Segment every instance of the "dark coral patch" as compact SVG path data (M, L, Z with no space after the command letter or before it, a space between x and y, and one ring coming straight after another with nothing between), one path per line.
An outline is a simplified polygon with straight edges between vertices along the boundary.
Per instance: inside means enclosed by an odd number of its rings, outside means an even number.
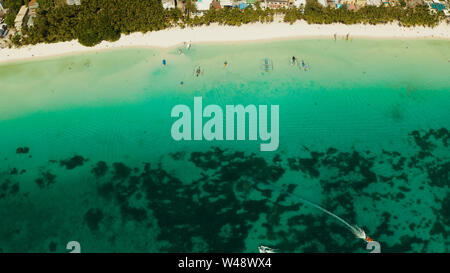
M108 165L103 161L99 161L91 171L92 175L93 173L96 178L99 178L105 175L108 169Z
M186 154L186 152L182 151L184 152L180 152L172 153L169 155L175 160L183 160L185 158Z
M113 180L117 180L126 179L131 173L132 171L133 170L124 164L119 162L120 163L115 162L117 163L113 163Z
M84 157L77 155L76 155L71 158L59 161L60 165L61 166L65 167L67 170L71 170L84 164L84 162L88 161L89 160L84 158Z
M441 140L443 146L448 147L448 146L450 142L450 131L446 128L441 128L437 130L433 129L429 129L428 131L422 131L416 130L411 132L409 135L412 136L417 146L418 146L424 151L429 151L435 148L437 144L433 143L433 139L436 140Z
M85 223L86 223L91 230L92 231L96 231L99 229L99 225L104 216L103 212L100 209L96 208L91 208L85 213L84 218Z
M442 208L439 212L440 217L443 219L443 222L447 227L450 226L450 195L447 194L447 195L443 201L442 204Z
M52 241L52 242L49 243L49 251L51 252L55 252L57 247L57 244L56 243Z
M16 153L19 154L25 154L29 153L29 148L27 147L19 147L16 149Z
M16 195L19 191L19 184L18 182L14 182L8 179L6 179L6 180L0 183L0 199L2 199L7 197L10 195Z
M109 183L105 183L99 186L97 190L98 190L99 195L104 198L109 199L113 197L114 189L114 184L111 182L107 182Z
M47 188L51 185L55 183L56 175L53 174L49 171L44 171L46 172L41 172L41 177L36 179L35 181L39 187L40 188L42 189Z
M431 181L430 185L431 184L440 187L444 187L450 185L450 161L449 161L439 165L428 166L427 169L428 175Z

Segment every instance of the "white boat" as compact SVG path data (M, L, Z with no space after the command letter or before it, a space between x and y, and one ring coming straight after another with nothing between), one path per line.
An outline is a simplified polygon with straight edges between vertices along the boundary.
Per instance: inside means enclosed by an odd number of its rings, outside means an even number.
M275 250L266 246L260 245L258 248L260 253L275 253Z

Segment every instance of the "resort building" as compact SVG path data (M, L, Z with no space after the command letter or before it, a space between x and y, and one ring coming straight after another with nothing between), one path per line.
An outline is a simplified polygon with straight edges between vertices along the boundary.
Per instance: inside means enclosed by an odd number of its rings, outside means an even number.
M367 5L372 6L379 6L383 3L382 2L381 0L367 0L366 3Z
M329 6L335 8L336 6L335 2L337 1L335 0L327 0L327 6Z
M233 2L230 0L219 0L221 7L231 7L233 6Z
M29 15L28 17L27 26L30 27L34 26L34 18L35 18L37 14L37 10L39 6L39 3L36 1L38 0L31 0L28 5L29 10L28 15Z
M369 5L372 5L376 6L381 5L382 1L383 0L342 0L341 3L341 4L345 4L349 10L355 11L364 6L368 5L370 4L368 2L372 3Z
M236 3L234 6L239 8L241 10L245 9L248 5L245 1L241 1L243 2Z
M367 4L367 0L355 0L354 2L357 7L359 8L365 6Z
M427 2L428 5L432 12L435 12L442 11L446 17L450 17L450 10L449 8L444 1L432 0L434 1Z
M294 6L298 8L299 8L302 4L304 8L306 5L306 0L294 0L293 3Z
M291 0L267 0L265 1L268 8L274 9L286 7L286 8L289 7L290 1Z
M212 4L211 4L214 9L218 10L222 8L222 7L219 0L213 0Z
M212 0L197 0L196 2L196 6L198 11L205 11L209 10L212 3Z
M17 31L21 31L24 19L28 12L28 7L24 5L20 8L20 9L14 21L14 24Z
M426 3L422 0L409 0L406 2L407 6L408 7L413 8L419 5L422 5Z
M168 9L174 8L176 7L175 0L162 0L162 2L163 8Z
M66 0L67 5L81 5L81 0Z
M348 10L353 11L357 11L358 10L357 6L353 3L351 3L347 6L348 8Z

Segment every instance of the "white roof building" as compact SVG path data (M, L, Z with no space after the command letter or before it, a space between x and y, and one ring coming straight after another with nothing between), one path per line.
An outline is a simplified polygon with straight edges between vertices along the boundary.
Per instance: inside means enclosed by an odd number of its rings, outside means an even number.
M197 0L196 3L197 10L202 11L204 11L209 10L212 3L212 0Z
M374 6L379 6L383 3L382 2L381 0L367 0L366 3L367 1L367 5Z
M294 0L293 5L294 3L294 6L298 8L302 5L305 7L306 5L306 0Z
M222 7L229 6L231 7L233 4L231 0L220 0L220 3Z
M318 3L325 7L327 7L328 3L327 4L327 0L318 0Z
M175 1L173 0L162 0L162 4L164 9L168 9L175 8Z
M24 18L27 14L28 10L28 7L24 5L23 4L18 12L14 22L16 30L20 31L22 28L23 23L24 19Z
M67 5L81 5L81 0L66 0Z

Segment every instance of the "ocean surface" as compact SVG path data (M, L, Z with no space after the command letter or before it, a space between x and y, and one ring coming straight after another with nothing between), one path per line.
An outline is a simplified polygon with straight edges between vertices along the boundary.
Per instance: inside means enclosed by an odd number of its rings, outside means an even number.
M357 239L340 221L300 201L295 195L318 204L346 220L363 228L369 236L380 243L382 252L450 252L450 232L450 42L435 40L351 40L305 39L283 41L216 44L195 44L190 48L150 49L138 48L96 52L0 65L0 252L70 252L66 247L69 241L78 241L82 252L257 252L260 244L276 248L280 252L368 252L364 241ZM260 152L260 141L174 141L171 136L171 109L179 103L193 107L194 96L202 97L203 105L216 104L225 109L225 105L279 105L279 148L272 152ZM291 56L304 61L308 70L290 63ZM202 73L195 77L195 69L199 65ZM266 72L264 64L266 57L270 65Z

